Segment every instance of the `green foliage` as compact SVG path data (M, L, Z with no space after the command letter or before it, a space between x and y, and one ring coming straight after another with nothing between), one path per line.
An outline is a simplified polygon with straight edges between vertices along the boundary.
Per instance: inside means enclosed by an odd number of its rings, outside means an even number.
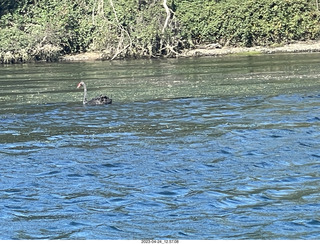
M0 63L21 62L26 62L34 60L44 60L51 61L56 60L62 55L90 51L98 51L104 53L104 58L174 56L183 49L197 44L215 42L225 45L249 46L260 45L269 45L277 43L285 43L294 40L304 40L318 38L320 31L319 19L320 14L315 8L313 0L188 0L168 0L167 5L172 11L166 29L164 25L167 15L161 0L19 0L1 0L0 5Z
M208 41L209 36L205 37L209 31L209 26L214 18L213 17L213 12L215 7L217 3L204 0L197 0L193 1L176 1L177 9L176 14L182 25L181 35L188 40L190 44L196 43L197 45L203 41Z
M319 20L320 15L311 2L300 0L227 0L219 2L219 3L201 0L195 1L181 1L180 7L177 13L178 17L184 26L183 31L185 36L195 42L218 42L225 45L238 45L242 46L265 45L269 45L273 43L284 43L293 40L300 40L313 39L319 36L320 31ZM195 10L198 5L202 6L201 11ZM186 10L191 8L192 11Z
M87 17L89 1L82 0L70 1L67 0L31 1L20 1L25 4L16 5L13 12L11 7L5 11L7 13L0 18L0 39L3 40L0 44L0 61L5 63L14 62L23 62L33 60L46 60L48 61L57 60L60 55L66 53L72 53L86 50L87 46L91 43L92 24Z

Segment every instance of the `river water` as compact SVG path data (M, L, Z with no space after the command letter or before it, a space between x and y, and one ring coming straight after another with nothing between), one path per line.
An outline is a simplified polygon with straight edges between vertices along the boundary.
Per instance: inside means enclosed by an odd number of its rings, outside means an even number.
M320 239L320 150L320 54L293 54L287 55L265 55L248 57L234 56L218 58L209 58L73 63L44 63L0 66L0 200L1 204L0 239ZM113 104L105 106L82 106L82 90L77 90L76 85L81 79L87 83L89 98L105 93L113 98Z

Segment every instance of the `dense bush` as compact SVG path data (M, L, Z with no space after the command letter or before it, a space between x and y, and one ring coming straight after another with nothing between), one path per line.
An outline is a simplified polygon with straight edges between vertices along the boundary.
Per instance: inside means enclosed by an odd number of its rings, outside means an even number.
M218 42L223 45L251 46L256 45L269 45L275 43L284 43L294 40L304 40L317 38L320 32L319 21L319 13L315 8L314 1L298 0L178 0L168 0L167 5L171 10L168 25L164 26L167 16L162 0L19 0L1 0L0 5L0 62L4 63L17 62L25 62L35 60L44 60L51 61L56 60L62 55L90 51L100 51L105 58L174 56L183 49L191 47L197 44L212 42Z
M315 9L314 2L299 0L225 0L218 3L202 0L194 1L182 1L178 9L177 14L179 19L183 25L183 32L186 38L199 43L204 42L218 42L224 45L238 45L243 46L264 45L268 45L276 43L285 43L294 40L301 40L314 39L319 36L320 30L319 22L320 18L319 11ZM198 11L197 6L201 6L201 11Z
M19 5L15 5L15 9L9 9L6 13L1 16L0 23L1 28L0 33L0 59L4 62L15 62L32 60L56 60L61 54L85 51L87 46L91 43L92 25L87 17L89 1L70 1L66 0L32 1L22 0Z

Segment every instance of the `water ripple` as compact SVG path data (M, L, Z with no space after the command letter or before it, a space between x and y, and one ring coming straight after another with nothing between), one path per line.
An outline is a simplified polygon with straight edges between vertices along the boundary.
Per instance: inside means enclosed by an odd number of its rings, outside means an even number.
M0 198L3 205L0 233L2 239L246 239L319 239L319 219L317 215L320 200L318 189L320 179L319 162L320 121L318 117L319 94L301 93L278 95L212 96L136 101L131 103L119 102L109 107L85 107L73 102L38 105L26 104L15 107L8 105L0 114L0 153L1 157L0 172Z

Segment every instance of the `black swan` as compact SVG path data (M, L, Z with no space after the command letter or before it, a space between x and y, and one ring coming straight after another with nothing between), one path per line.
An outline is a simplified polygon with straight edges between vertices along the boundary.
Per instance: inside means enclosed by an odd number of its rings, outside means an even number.
M100 95L99 97L94 98L89 101L87 101L87 89L86 84L82 81L78 84L77 88L79 88L83 86L84 90L83 104L93 105L97 105L110 104L112 103L112 99L108 98L110 97Z

